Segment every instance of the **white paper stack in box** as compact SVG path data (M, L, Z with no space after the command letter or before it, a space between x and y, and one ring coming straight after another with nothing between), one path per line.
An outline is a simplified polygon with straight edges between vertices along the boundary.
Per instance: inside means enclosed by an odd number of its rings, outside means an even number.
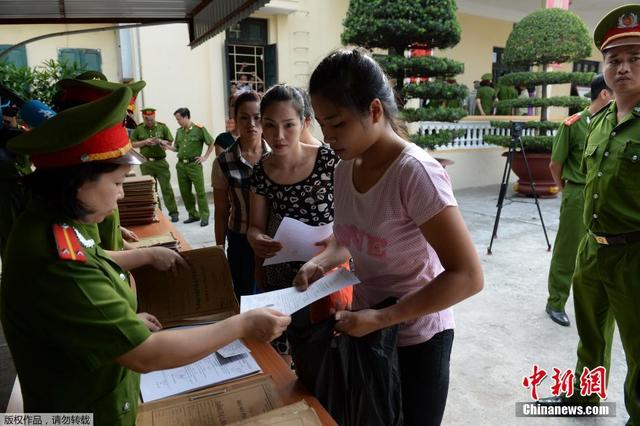
M157 197L155 187L155 181L153 177L149 176L142 176L138 177L127 177L123 184L124 194L124 198L118 201L118 208L120 217L120 221L123 226L131 226L147 224L158 220L155 215L156 211Z

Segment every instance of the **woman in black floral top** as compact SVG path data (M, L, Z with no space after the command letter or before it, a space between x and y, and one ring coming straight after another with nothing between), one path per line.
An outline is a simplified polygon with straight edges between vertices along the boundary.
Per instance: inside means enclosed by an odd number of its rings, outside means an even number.
M258 257L263 258L271 257L283 247L272 238L283 217L290 217L312 226L318 226L333 222L333 172L338 159L331 149L325 146L314 146L301 143L300 138L304 123L304 103L300 94L295 88L283 85L277 85L270 89L264 96L261 102L261 112L263 127L263 134L273 152L256 164L250 185L250 209L251 213L248 239ZM294 276L302 262L290 262L265 267L266 281L262 285L268 290L290 287ZM268 213L272 214L273 219L267 223Z
M248 239L257 257L264 259L275 255L282 247L281 243L272 239L283 217L290 217L312 226L317 226L332 223L334 210L333 197L333 175L338 158L329 147L308 145L300 142L300 137L304 124L304 102L301 95L295 88L284 85L278 85L271 88L264 96L260 105L264 138L273 150L269 155L256 164L250 185L250 226L248 232ZM293 279L303 262L288 262L264 267L265 277L261 284L264 290L274 290L292 286ZM269 214L273 215L272 220L268 221Z

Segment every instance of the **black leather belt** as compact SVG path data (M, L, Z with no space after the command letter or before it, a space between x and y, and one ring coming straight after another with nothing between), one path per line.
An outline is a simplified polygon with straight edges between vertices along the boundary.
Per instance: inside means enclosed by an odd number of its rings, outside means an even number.
M590 231L589 233L599 245L622 245L635 243L640 241L640 231L629 233L613 235L608 235L596 234Z

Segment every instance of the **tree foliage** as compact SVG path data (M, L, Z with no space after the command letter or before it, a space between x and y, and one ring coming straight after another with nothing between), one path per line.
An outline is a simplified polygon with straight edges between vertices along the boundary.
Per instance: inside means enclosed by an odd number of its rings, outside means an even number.
M389 55L374 55L374 59L376 59L389 75L396 75L403 72L408 75L417 76L427 76L431 77L438 76L450 76L460 74L464 72L464 64L460 62L447 58L430 56L415 57L407 58L403 56Z
M530 14L517 23L508 38L503 57L505 64L512 65L540 65L554 63L561 63L579 60L589 56L591 52L591 41L587 27L581 19L572 12L560 9L541 9Z
M351 0L343 25L342 42L369 48L388 48L392 47L400 54L411 45L415 43L425 44L431 47L446 48L454 46L460 41L461 30L456 18L456 12L457 8L454 0Z
M376 48L388 49L390 54L373 56L396 82L396 90L406 98L419 98L425 106L417 109L401 109L401 117L407 121L457 121L466 115L465 111L457 106L452 108L446 105L458 105L468 92L466 87L451 80L457 74L464 72L464 64L450 59L430 56L416 56L408 58L404 57L404 51L412 47L445 49L454 46L459 42L461 30L456 18L457 5L454 0L350 0L342 36L343 43L356 45L371 49ZM422 146L431 148L451 142L457 133L444 131L438 134L416 136L415 142ZM403 85L405 77L417 77L424 80L418 84Z
M542 85L542 98L521 98L499 101L496 105L500 108L541 107L541 119L537 124L527 122L527 127L536 129L536 135L521 137L527 151L550 152L554 141L549 132L554 129L547 120L547 109L552 106L584 108L589 105L589 99L577 96L563 96L547 98L546 85L571 83L589 85L594 73L545 72L549 63L560 63L579 60L589 56L591 52L591 40L585 24L574 13L560 9L542 9L532 13L517 23L508 38L503 57L505 64L526 66L543 65L543 72L519 72L502 77L501 82L507 84L530 86ZM483 140L487 143L508 146L511 136L486 135ZM503 124L498 125L491 123L495 127L505 128Z
M545 84L561 84L572 83L583 86L589 86L596 73L590 72L518 72L505 75L499 80L501 84L511 85L515 86L519 85L530 86L535 86Z
M55 84L58 81L64 78L72 78L86 70L85 67L79 64L70 62L50 59L35 67L18 67L13 64L5 63L0 63L0 81L9 88L13 90L25 100L36 99L50 105L57 90Z

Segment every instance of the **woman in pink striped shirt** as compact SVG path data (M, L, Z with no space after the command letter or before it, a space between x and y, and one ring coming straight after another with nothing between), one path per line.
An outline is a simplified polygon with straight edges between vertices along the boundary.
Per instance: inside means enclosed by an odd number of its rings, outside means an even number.
M349 335L361 336L399 323L398 353L402 384L404 425L436 425L441 423L446 403L449 380L449 364L454 324L451 306L480 291L483 286L483 275L478 257L455 200L448 175L436 160L425 151L407 140L396 118L398 111L393 90L381 67L370 57L358 50L339 50L326 57L317 67L311 77L309 89L315 114L324 134L324 139L341 159L335 171L334 195L335 211L334 232L326 250L302 266L294 282L300 288L304 288L350 256L361 284L354 286L353 311L336 312L336 329ZM367 309L391 296L399 299L397 304L382 310Z

